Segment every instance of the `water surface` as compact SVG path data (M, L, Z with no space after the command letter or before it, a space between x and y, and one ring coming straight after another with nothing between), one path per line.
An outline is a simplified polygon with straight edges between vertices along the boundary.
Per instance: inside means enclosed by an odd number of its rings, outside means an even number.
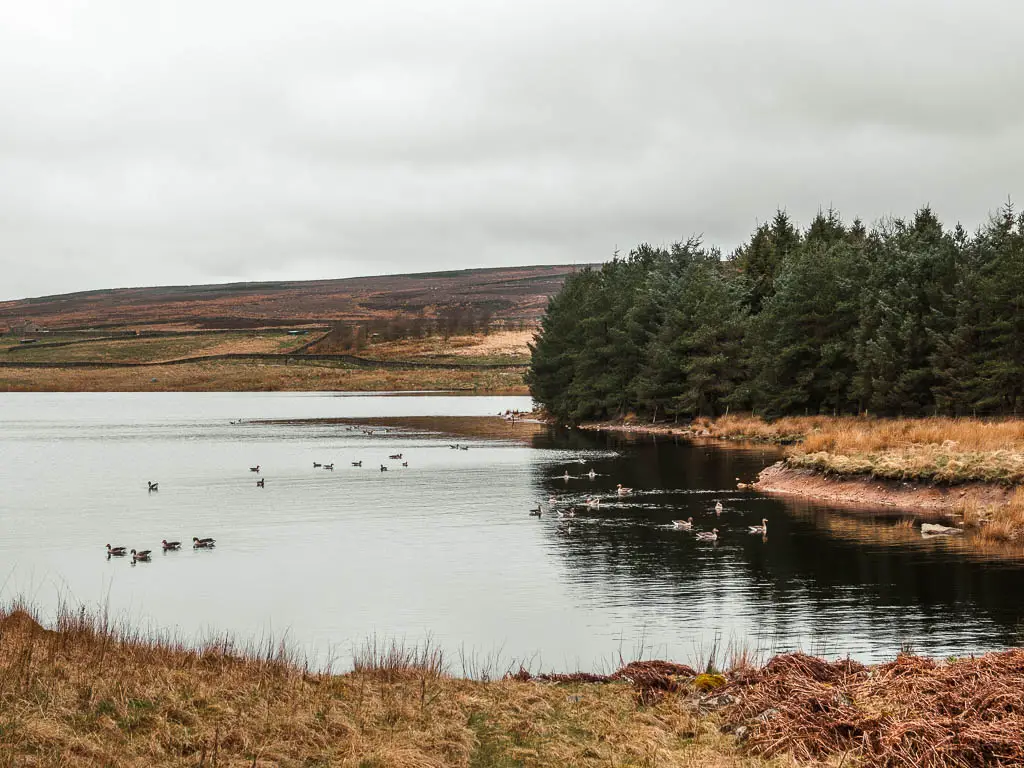
M27 596L49 611L60 597L93 605L105 603L118 615L195 640L225 630L244 638L281 635L317 659L348 665L352 650L370 635L419 641L428 635L455 656L461 648L481 658L525 659L544 669L601 668L639 654L687 660L730 640L766 652L795 648L872 660L891 656L904 646L935 655L963 654L1020 643L1024 568L1018 560L970 556L949 542L923 540L888 513L852 512L731 490L777 457L770 449L724 449L702 444L545 430L527 441L466 436L464 418L530 407L528 398L307 394L0 394L0 597ZM105 543L158 550L152 563L136 565L103 556ZM218 538L215 551L158 552L161 538L191 540L192 535ZM706 543L672 527L671 520L693 516L698 530L721 529L718 543ZM769 536L748 535L745 527L768 517ZM267 487L257 489L250 467L259 464ZM581 506L587 495L602 499L597 510ZM614 493L617 482L635 489L627 498ZM313 462L336 464L333 472L313 468ZM160 491L147 493L146 480L159 481ZM555 512L579 509L571 522ZM540 520L527 512L543 501ZM401 452L408 467L388 457Z

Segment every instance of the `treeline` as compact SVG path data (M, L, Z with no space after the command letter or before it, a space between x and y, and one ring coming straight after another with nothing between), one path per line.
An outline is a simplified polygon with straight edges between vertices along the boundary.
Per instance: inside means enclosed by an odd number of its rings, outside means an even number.
M803 232L782 212L755 230L748 242L726 257L696 238L664 248L641 245L624 258L571 275L550 302L534 345L528 381L533 397L560 420L614 419L632 411L653 419L719 415L731 408L767 415L868 412L882 415L1017 414L1024 405L1024 219L1007 204L973 235L959 226L947 231L927 206L908 219L888 219L870 229L858 220L846 224L835 210L820 212Z

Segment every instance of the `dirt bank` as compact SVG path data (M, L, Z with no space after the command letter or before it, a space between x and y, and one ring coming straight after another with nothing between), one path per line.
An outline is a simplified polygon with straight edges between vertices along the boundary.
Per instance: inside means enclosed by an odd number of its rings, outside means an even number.
M809 497L822 501L872 506L887 506L916 510L929 510L939 514L952 514L966 506L991 507L1008 505L1014 490L998 484L976 483L949 486L901 481L881 480L867 476L842 476L828 475L809 469L793 468L781 460L762 471L752 487L761 492Z

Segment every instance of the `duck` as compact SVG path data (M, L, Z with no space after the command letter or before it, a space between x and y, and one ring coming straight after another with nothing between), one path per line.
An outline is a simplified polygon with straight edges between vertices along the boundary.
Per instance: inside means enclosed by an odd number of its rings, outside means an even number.
M399 454L389 455L389 459L394 460L401 460L403 456L402 453L397 453Z
M592 508L598 508L600 505L600 500L596 498L587 497L584 502L587 507Z
M256 486L261 488L265 487L265 477L260 479L256 481Z
M532 516L541 517L542 511L541 507L539 504L537 507L530 510L529 514Z
M108 557L113 556L119 557L124 556L128 553L124 546L112 547L109 543L106 545Z
M559 518L567 518L571 519L575 517L575 513L573 509L569 509L564 511L558 511L557 514Z
M260 471L260 465L256 465L255 467L251 467L249 468L251 472L259 473Z
M175 551L179 550L181 546L181 542L177 541L168 542L165 538L161 543L164 551Z
M749 533L754 534L767 534L767 520L762 517L761 525L756 525L748 526Z
M386 465L381 464L380 467L380 472L384 472L388 471L388 469Z
M715 508L715 512L718 516L719 515L721 514L724 508L721 502L722 501L716 501Z
M158 491L158 483L150 481L146 481L148 482L148 488L149 492Z
M596 472L591 468L589 472L588 473L588 477L593 480L596 476Z
M562 477L563 480L567 481L571 479L568 471L565 471L564 475Z
M131 553L133 562L140 561L146 561L150 560L151 550L147 550L137 551L132 548Z
M699 540L708 541L716 541L718 537L718 529L714 528L711 532L698 532L695 537Z
M623 496L628 495L632 493L633 489L624 487L620 484L617 484L617 492L619 496Z
M323 465L323 469L331 471L333 471L334 467L333 463L329 464L325 464Z
M312 464L313 468L318 468L322 467L322 464L314 461Z
M403 461L402 464L402 466L407 468L408 466L408 461Z
M558 503L558 497L553 495L549 497L548 503L550 504L554 504Z
M362 462L361 460L359 461L354 461L350 464L354 467L360 467L362 466Z
M672 521L675 528L685 530L691 530L693 523L693 519L694 518L690 517L686 520L674 520Z
M211 538L203 538L193 537L193 548L213 548L215 544L215 539Z
M460 445L458 450L467 451L469 450L469 445L463 446Z

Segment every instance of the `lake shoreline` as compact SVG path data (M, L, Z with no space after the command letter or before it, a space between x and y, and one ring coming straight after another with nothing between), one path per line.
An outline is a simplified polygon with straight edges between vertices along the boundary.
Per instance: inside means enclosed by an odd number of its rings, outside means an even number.
M782 653L763 664L739 654L720 670L713 655L698 667L661 661L633 661L611 674L538 674L523 669L485 670L485 679L452 673L439 649L372 642L356 652L350 672L314 671L284 646L245 646L226 636L195 648L111 622L104 616L65 606L49 630L23 601L0 606L0 671L8 682L0 702L7 724L0 756L12 764L26 762L149 765L301 765L599 766L613 764L703 765L735 768L861 761L929 766L982 763L994 756L1008 764L1024 758L1024 649L942 661L907 654L870 667L847 658L833 661L800 653Z
M900 481L853 475L831 475L812 469L791 466L785 461L779 461L761 471L757 479L750 487L762 493L799 496L819 501L861 506L884 507L931 512L935 517L956 516L958 510L966 504L978 504L988 506L1008 504L1013 494L1012 489L993 483L973 483L956 486L943 486L933 483Z
M739 442L787 445L783 460L763 469L754 483L737 486L771 494L798 496L818 501L866 507L890 507L950 518L992 540L1015 541L1024 535L1024 420L951 418L879 419L864 417L787 417L772 421L740 413L715 419L699 418L688 424L644 424L633 421L594 422L578 425L584 430L657 435L716 441L726 448Z

